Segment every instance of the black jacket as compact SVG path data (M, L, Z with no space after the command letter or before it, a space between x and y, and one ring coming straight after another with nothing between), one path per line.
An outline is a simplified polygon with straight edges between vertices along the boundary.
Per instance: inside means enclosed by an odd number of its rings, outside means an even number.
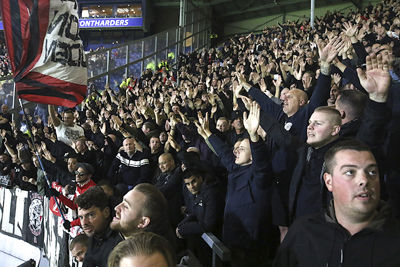
M292 170L292 175L290 183L289 196L289 216L291 220L298 215L303 215L315 213L322 210L322 199L320 195L314 193L315 205L315 210L310 209L304 212L296 210L296 207L304 206L308 203L298 203L299 190L302 190L303 185L307 184L305 178L310 182L314 184L315 189L315 183L321 182L321 190L323 187L323 181L319 179L323 169L323 158L324 154L334 143L332 142L317 150L313 150L307 145L291 135L275 120L270 116L262 112L261 115L260 125L274 141L277 145L285 149L287 155L287 159L292 159L287 164L288 168ZM370 146L379 164L382 155L379 150L383 139L384 131L382 131L388 115L388 110L385 103L378 103L368 99L364 112L364 115L356 138ZM316 160L306 160L309 156L313 157L313 153L317 153ZM313 198L309 195L304 197L307 199ZM303 190L303 192L310 193L308 192Z
M191 194L185 187L184 192L189 203L185 203L189 211L189 215L178 224L179 233L184 237L194 235L200 235L205 232L212 232L218 236L222 223L224 205L224 201L218 188L218 184L214 183L208 184L203 183L200 192L195 196Z
M83 264L84 267L106 267L107 265L108 256L116 245L123 240L122 236L118 232L114 231L113 232L108 226L107 229L103 235L99 236L93 236L89 238L89 244L88 249L85 256Z
M130 157L123 151L119 152L116 157L115 159L114 159L108 172L108 179L116 184L119 183L123 183L129 186L133 187L140 183L150 182L151 172L149 162L149 157L148 152L144 151L143 152L137 151Z
M223 242L229 246L235 248L253 249L269 245L272 223L271 219L270 200L271 194L270 194L272 179L269 175L270 171L267 148L262 141L256 143L250 142L252 157L252 164L241 166L236 164L234 155L229 146L213 134L208 139L220 158L222 163L229 172L224 216L223 231Z
M162 173L156 178L154 185L162 192L168 203L168 209L170 222L174 228L178 225L182 218L181 214L180 209L183 203L182 190L182 180L181 176L182 172L180 166L177 166L174 170L170 172Z
M400 223L392 218L390 209L386 203L382 202L378 208L378 213L370 224L363 230L351 236L348 231L337 222L332 207L327 214L321 213L304 217L294 222L284 240L279 250L275 259L274 266L305 266L309 267L316 266L345 266L381 267L400 266Z

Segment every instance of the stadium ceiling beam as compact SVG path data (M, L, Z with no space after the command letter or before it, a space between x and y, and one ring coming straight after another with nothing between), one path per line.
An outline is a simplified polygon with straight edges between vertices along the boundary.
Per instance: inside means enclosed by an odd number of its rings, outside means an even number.
M286 1L286 0L281 2L278 0L279 1L274 1L274 3L264 4L266 5L261 5L246 9L242 10L237 10L235 11L222 14L219 16L226 17L238 15L249 12L260 11L266 9L268 9L281 6L281 7L289 5L292 5L300 3L308 2L309 1L301 0L292 0Z
M180 6L180 1L155 1L154 3L153 1L153 6L156 7L165 7L178 6L176 7Z
M227 3L232 1L230 0L214 0L210 1L198 0L196 1L192 1L194 4L200 7L208 6L212 6ZM180 6L180 1L154 1L153 6L158 7L165 7L176 6Z

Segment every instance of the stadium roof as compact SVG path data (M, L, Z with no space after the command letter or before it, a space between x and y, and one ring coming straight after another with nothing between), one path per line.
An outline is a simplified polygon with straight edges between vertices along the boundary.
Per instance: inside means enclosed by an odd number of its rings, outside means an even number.
M192 2L199 6L206 6L212 8L214 18L216 17L223 23L239 21L268 15L277 14L310 8L310 0L192 0ZM337 1L331 0L319 0L314 2L316 2L316 6L320 7L343 3L351 3L355 6L361 6L363 0L341 0ZM179 1L167 0L152 0L153 6L159 7L163 7L179 6Z

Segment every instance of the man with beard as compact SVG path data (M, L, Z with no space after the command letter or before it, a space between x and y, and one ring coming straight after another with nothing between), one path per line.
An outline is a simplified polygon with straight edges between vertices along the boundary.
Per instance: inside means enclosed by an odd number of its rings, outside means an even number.
M168 208L166 200L162 193L154 186L150 184L144 183L142 184L138 184L123 197L123 201L115 207L115 215L110 224L110 228L121 233L126 238L137 231L142 230L155 233L160 235L167 239L173 245L175 244L173 232L170 226L167 212Z

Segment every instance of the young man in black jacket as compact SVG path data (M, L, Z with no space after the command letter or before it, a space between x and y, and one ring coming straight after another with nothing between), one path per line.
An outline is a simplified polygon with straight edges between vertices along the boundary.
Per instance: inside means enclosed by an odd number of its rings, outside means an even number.
M219 189L219 184L214 181L205 181L204 175L197 171L191 170L187 170L181 175L185 185L183 192L187 209L187 216L181 221L176 229L176 233L177 237L187 240L188 246L195 254L200 261L204 266L208 266L212 262L211 251L201 239L201 235L206 232L211 232L219 237L222 226L222 222L224 206L224 199Z
M181 221L176 229L176 233L179 238L184 238L192 236L199 236L205 232L212 232L218 236L221 225L224 206L224 200L218 188L218 184L215 182L208 182L204 181L203 175L197 171L187 170L182 174L182 178L186 187L183 193L185 197L185 203L188 213L187 217Z
M326 187L334 195L327 212L304 217L298 220L293 224L280 248L275 261L275 266L400 266L400 223L393 218L390 208L384 201L380 201L380 187L378 165L369 147L355 140L348 140L337 143L325 155L326 170L324 177Z
M76 203L78 206L78 214L83 230L88 237L89 235L88 248L84 258L83 267L92 267L97 266L102 267L106 267L107 265L108 256L116 245L123 240L122 236L116 231L111 230L109 226L112 217L107 196L101 187L95 186L87 190L77 198Z
M270 167L267 148L257 133L260 121L260 108L257 103L253 102L250 107L249 116L245 112L243 120L244 125L249 135L248 139L239 140L235 143L233 151L230 147L209 130L208 113L205 119L199 116L198 131L203 138L208 140L215 150L223 165L229 173L228 178L227 191L222 236L223 241L232 251L232 266L266 266L268 263L268 251L273 245L273 232L270 209L270 187L272 180L270 174Z
M309 215L295 222L290 229L277 255L275 265L278 266L399 266L400 225L391 215L391 211L387 204L380 200L380 183L377 160L374 156L381 156L380 149L384 138L385 110L390 84L390 77L388 69L388 63L380 56L370 55L367 59L367 72L357 70L362 85L370 95L366 106L358 137L370 146L367 147L354 140L340 142L331 148L325 155L325 169L323 177L327 189L332 192L333 198L326 213L321 213L314 215Z

